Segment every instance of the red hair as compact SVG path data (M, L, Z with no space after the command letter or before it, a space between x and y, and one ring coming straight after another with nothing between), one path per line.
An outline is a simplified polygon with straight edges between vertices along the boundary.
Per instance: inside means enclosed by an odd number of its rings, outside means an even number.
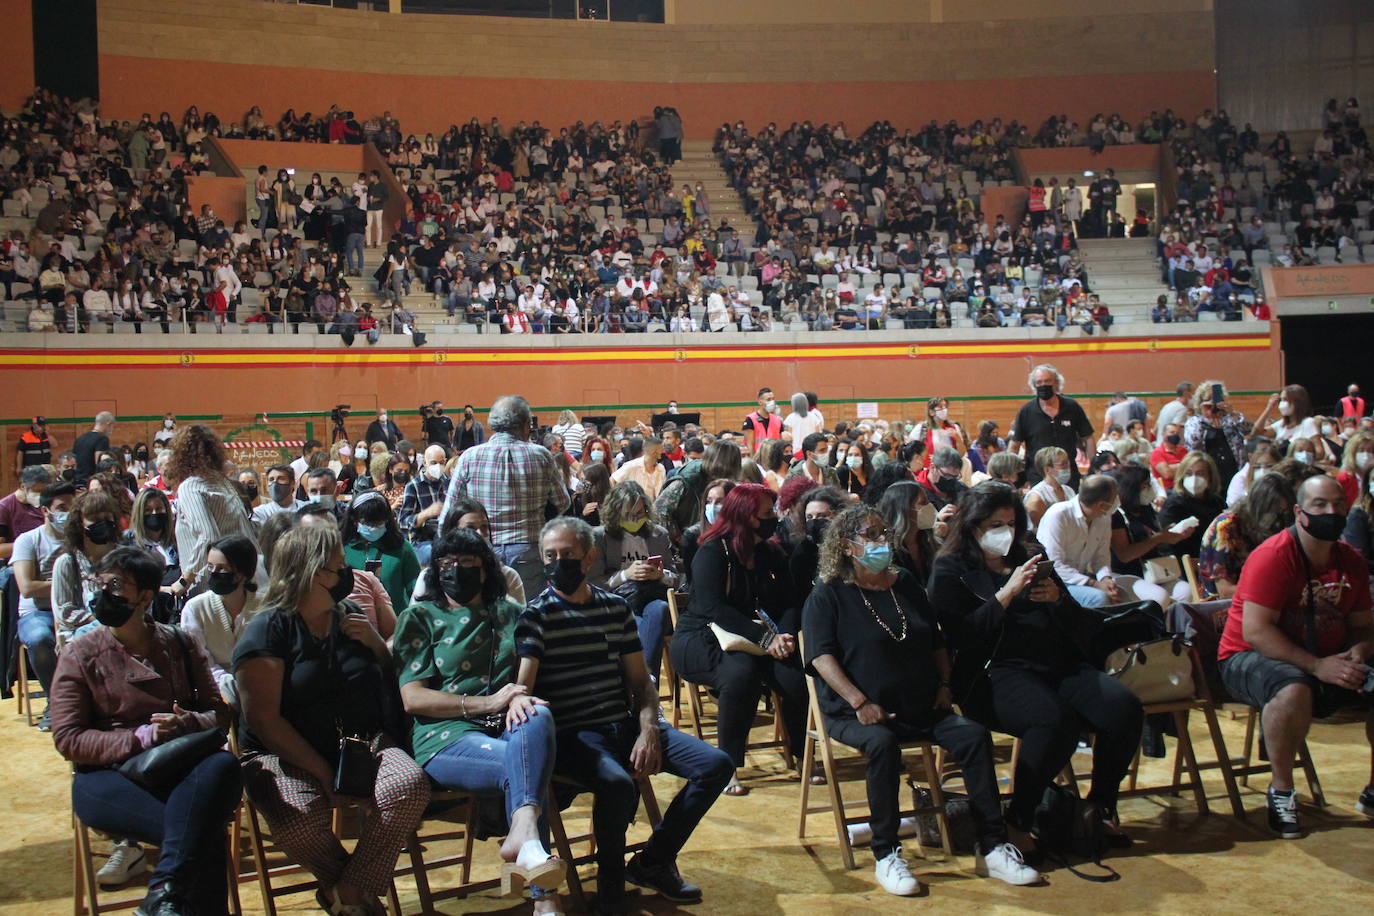
M759 484L741 483L732 489L721 504L717 521L703 532L699 539L699 546L715 540L723 540L742 562L752 561L755 545L755 531L754 520L764 499L771 506L775 501L775 494L767 487Z
M608 472L614 473L615 469L613 462L612 448L606 440L600 437L594 436L584 440L581 463L584 467L592 463L590 456L592 450L596 444L600 444L604 453L602 461Z

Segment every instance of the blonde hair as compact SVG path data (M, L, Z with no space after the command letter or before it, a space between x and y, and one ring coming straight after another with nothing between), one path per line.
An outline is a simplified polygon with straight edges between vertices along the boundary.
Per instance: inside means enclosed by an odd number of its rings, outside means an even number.
M1034 456L1034 465L1036 470L1043 474L1047 468L1051 467L1061 460L1068 461L1068 454L1066 450L1057 446L1047 446L1038 450Z
M159 544L165 546L176 545L175 526L176 519L169 500L163 492L154 487L147 487L141 491L134 501L130 517L130 528L137 544L145 547L152 544ZM145 528L143 516L148 503L159 501L167 511L167 524L161 536L157 538Z
M386 451L371 458L368 468L374 486L381 486L385 483L387 472L392 459L392 455Z
M1192 468L1198 464L1204 465L1209 475L1208 495L1215 497L1219 495L1220 489L1219 471L1213 459L1205 453L1200 451L1192 451L1183 457L1176 468L1174 478L1175 486L1179 488L1179 492L1187 492L1182 489L1182 483Z
M330 560L342 551L342 539L336 525L311 525L304 527L295 527L283 534L273 547L270 580L262 605L287 613L296 613L313 586L314 576L326 567Z
M1345 444L1340 471L1363 477L1363 472L1356 464L1356 454L1365 449L1374 450L1374 434L1362 431L1351 436Z

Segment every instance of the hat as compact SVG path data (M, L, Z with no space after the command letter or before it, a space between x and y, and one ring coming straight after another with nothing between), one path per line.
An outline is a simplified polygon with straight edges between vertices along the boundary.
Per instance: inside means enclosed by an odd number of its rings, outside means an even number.
M32 419L32 425L46 425L46 418L42 416L34 416Z

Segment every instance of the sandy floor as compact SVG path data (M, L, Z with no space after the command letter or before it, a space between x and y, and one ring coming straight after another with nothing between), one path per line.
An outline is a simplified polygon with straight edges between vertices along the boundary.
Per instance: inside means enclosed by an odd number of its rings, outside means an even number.
M720 799L679 860L683 873L705 889L705 902L681 912L750 916L917 911L1082 913L1093 912L1245 914L1367 912L1374 901L1374 822L1354 811L1354 800L1368 778L1369 756L1362 725L1349 722L1316 727L1310 743L1330 806L1321 812L1305 804L1302 813L1310 834L1299 842L1273 840L1263 828L1263 796L1253 789L1243 797L1250 814L1248 825L1233 819L1216 772L1207 775L1213 814L1198 817L1190 798L1150 797L1123 802L1122 815L1138 845L1112 861L1122 880L1108 884L1088 883L1062 871L1051 874L1046 887L1014 888L972 875L972 859L915 861L913 867L927 886L921 898L902 901L884 894L873 881L871 856L860 849L857 870L844 872L828 817L812 820L805 843L796 838L798 783L783 773L776 753L752 755L758 774L750 796ZM27 727L8 701L0 711L0 802L10 813L9 828L0 835L0 916L47 916L72 912L72 859L67 766L53 750L49 737ZM437 908L442 913L525 913L529 905L488 891L465 900L446 901ZM474 878L491 876L497 867L495 843L479 844ZM319 912L308 894L278 900L281 912ZM240 885L246 914L263 913L256 884ZM1221 716L1229 746L1239 750L1243 723ZM638 899L645 913L678 912L674 907L648 894ZM657 794L665 806L675 788L673 777L657 777ZM407 914L418 912L411 883L402 880L400 887ZM1153 761L1141 775L1157 778L1164 769ZM445 887L445 872L430 878L436 888ZM1080 773L1088 768L1087 756L1074 761ZM573 832L582 818L569 816L568 827ZM1208 760L1210 744L1198 754Z

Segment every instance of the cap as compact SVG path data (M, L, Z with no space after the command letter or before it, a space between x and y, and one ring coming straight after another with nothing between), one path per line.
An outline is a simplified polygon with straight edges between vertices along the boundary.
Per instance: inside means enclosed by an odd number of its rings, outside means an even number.
M46 418L42 416L34 416L32 419L32 425L46 425Z

